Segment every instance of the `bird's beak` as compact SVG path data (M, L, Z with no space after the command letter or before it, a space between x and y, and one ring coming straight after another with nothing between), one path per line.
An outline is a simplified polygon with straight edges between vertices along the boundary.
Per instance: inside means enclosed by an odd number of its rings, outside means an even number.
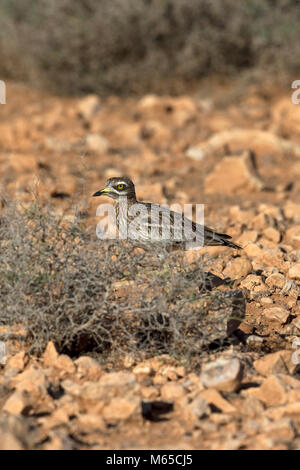
M105 188L96 192L91 196L95 197L100 196L104 194L105 196L105 194L113 192L112 190L108 188Z

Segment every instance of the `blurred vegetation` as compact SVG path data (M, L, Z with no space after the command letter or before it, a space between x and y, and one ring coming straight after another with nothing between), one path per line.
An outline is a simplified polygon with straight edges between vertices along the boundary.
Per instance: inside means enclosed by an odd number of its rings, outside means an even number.
M2 79L9 78L28 81L36 86L41 86L60 94L79 94L93 92L101 94L123 94L153 92L181 92L203 77L214 74L231 75L252 72L258 78L269 73L268 80L286 80L299 72L300 41L299 36L300 10L299 0L191 0L37 0L30 2L19 0L0 0L0 75Z

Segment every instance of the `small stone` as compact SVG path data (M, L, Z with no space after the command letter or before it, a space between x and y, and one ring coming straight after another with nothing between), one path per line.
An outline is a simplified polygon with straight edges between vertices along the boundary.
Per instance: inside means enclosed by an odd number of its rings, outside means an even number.
M8 430L2 431L0 428L0 449L1 451L10 450L24 450L23 446L17 437L12 433L7 431Z
M173 382L169 382L162 386L161 390L161 394L162 398L168 401L170 401L175 400L184 396L185 392L184 388L181 384Z
M149 120L143 124L140 131L140 135L143 140L154 139L157 141L161 140L162 141L166 140L167 142L171 137L170 131L168 127L162 124L162 122L154 120ZM149 157L152 161L155 159L151 153L148 152L143 154L143 161L145 156L149 163Z
M253 362L254 367L259 374L266 376L270 374L287 373L293 374L295 370L295 366L292 361L292 351L288 350L281 350L283 351L278 351L274 353L268 354L261 358Z
M243 232L237 240L238 244L242 246L243 248L249 244L255 244L255 243L257 240L258 236L258 232L255 230L247 230Z
M200 393L200 396L206 400L206 402L220 410L225 413L234 413L237 411L235 407L231 405L228 401L224 399L220 393L217 390L213 389L206 389Z
M156 385L163 385L167 383L168 381L167 377L160 374L156 374L153 378L153 384Z
M242 224L246 224L253 218L254 214L252 211L247 211L243 210L238 206L233 206L229 209L230 219ZM249 241L255 242L258 236L257 232L252 230L245 230L241 236L246 235L250 237Z
M265 214L264 213L260 213L258 214L252 218L251 223L251 227L256 230L260 231L264 231L267 226L268 222L268 221Z
M109 147L109 143L107 139L102 136L98 134L90 134L86 136L86 146L87 150L94 152L101 153L106 153Z
M74 373L76 369L74 364L72 360L68 355L62 354L63 355L59 355L54 365L55 368L60 370L61 371L65 374L70 374Z
M264 409L263 405L262 404L257 398L251 396L244 398L246 399L242 401L241 413L251 418L254 418L261 415L263 413Z
M160 107L161 105L161 101L159 96L152 94L148 94L141 98L137 104L137 105L140 110L152 110Z
M238 330L242 332L246 335L250 335L252 334L254 330L254 326L245 322L241 322L238 327Z
M227 263L226 267L223 272L224 275L232 279L238 279L247 276L252 270L252 266L251 261L246 258L240 257L236 258L235 258Z
M53 411L53 412L50 416L42 417L39 420L39 424L41 424L48 430L61 425L63 424L67 424L69 420L69 415L67 411L64 407L60 407Z
M130 388L133 388L136 384L136 379L134 374L128 372L124 372L120 371L121 372L114 372L108 373L102 376L99 381L99 384L107 388L118 388L119 390L123 388L127 390Z
M74 361L74 363L77 369L77 373L78 373L80 377L84 377L92 381L96 381L103 375L103 371L101 367L96 360L88 356L82 356L80 357Z
M289 418L282 418L277 421L269 423L264 426L264 432L274 440L274 442L289 442L294 438L295 434L295 427L292 420Z
M274 375L271 375L265 379L265 380L259 388L252 388L244 391L245 396L253 396L263 402L267 406L276 406L285 404L287 400L286 388L282 380L278 376Z
M185 368L184 366L178 366L175 368L177 376L180 377L185 377L186 373Z
M149 364L153 370L153 371L158 372L159 372L162 367L163 363L161 357L153 357L155 358L150 358L148 362L149 362Z
M31 364L31 366L15 377L11 379L11 384L17 391L21 392L25 391L32 396L40 398L39 397L46 394L46 378L43 370L38 368Z
M257 261L268 267L273 268L276 266L280 268L282 267L283 268L285 264L284 265L283 256L283 252L278 248L269 248L265 247L262 251L262 257L259 257Z
M286 232L286 238L287 242L291 244L293 247L297 249L300 248L300 225L299 225L289 228Z
M79 115L88 120L94 116L96 114L100 107L100 100L98 96L96 95L91 94L81 99L78 103L77 107Z
M147 387L141 387L141 394L143 398L148 400L152 400L158 397L159 394L158 391L155 387L151 386Z
M261 433L261 434L256 433L255 437L248 442L248 444L247 448L251 449L252 450L274 450L275 446L274 442L270 437L265 434Z
M263 342L263 338L259 336L255 335L251 334L253 335L248 336L248 338L246 338L246 344L251 345L251 346L256 348L262 346Z
M284 411L287 405L282 405L284 406L278 406L271 408L266 409L264 412L264 417L266 417L272 420L272 421L276 421L280 419L284 416Z
M247 150L242 156L234 157L236 156L230 156L224 157L220 163L216 166L210 175L208 175L205 181L205 193L211 193L234 194L237 192L248 190L258 190L262 189L263 185L262 181L256 176L253 167L253 163L250 156L250 154ZM224 184L224 175L226 175L226 184ZM203 149L202 151L204 155Z
M44 144L47 150L49 150L54 151L58 153L62 153L67 152L71 150L71 143L65 140L59 139L54 138L54 137L49 136L45 138Z
M204 366L200 376L200 380L203 386L207 388L213 388L225 392L232 392L236 391L239 387L241 383L243 373L243 369L241 363L236 357L232 359L220 359L216 361L209 363Z
M297 281L289 280L287 280L281 292L281 294L285 295L289 295L290 297L291 298L297 301L298 297L299 297L300 291L299 287L297 285Z
M284 415L294 415L292 414L300 415L300 401L296 401L298 402L290 403L286 404L283 408L284 408Z
M241 287L244 288L248 289L249 291L258 292L262 292L267 290L267 287L260 276L252 274L249 274L241 283Z
M53 367L58 357L58 353L52 341L49 341L46 348L44 353L42 357L43 364L47 367Z
M279 273L274 273L269 276L268 277L265 282L269 287L282 288L285 284L286 281L285 276Z
M71 380L67 379L61 383L62 388L64 389L66 393L70 394L71 396L78 397L83 393L83 386L76 383ZM88 382L84 385L87 386Z
M134 374L122 372L115 372L102 375L98 381L96 382L87 381L82 384L78 384L70 380L64 380L61 384L65 391L69 394L76 397L83 397L87 400L100 400L113 398L118 396L122 396L135 388L136 384L136 380Z
M289 272L288 270L288 275L290 279L300 280L300 262L298 262L296 263L290 267Z
M276 321L280 323L281 324L285 324L290 315L289 311L285 308L283 307L279 307L273 306L275 307L270 307L263 310L262 315L267 319L271 321Z
M249 243L248 245L244 247L244 250L249 257L252 258L263 255L263 251L257 244L253 243Z
M138 408L140 403L138 398L134 397L130 398L113 398L108 405L104 407L102 416L106 422L110 423L114 423L120 420L125 420L129 418Z
M201 397L197 397L190 403L185 407L183 409L183 417L186 421L194 423L195 422L197 423L198 420L205 417L209 416L211 413L210 407L205 399Z
M292 400L294 400L295 399L300 401L300 391L299 393L300 387L300 380L296 378L298 376L293 377L290 375L286 373L284 374L280 374L280 379L287 385L289 389L291 389L289 393L289 400L292 396ZM297 391L295 392L296 396L292 395L294 394L293 390ZM291 393L291 397L290 395Z
M24 393L20 391L16 391L7 399L2 408L2 411L4 411L14 415L19 415L28 407L29 403L28 397L26 397Z
M8 359L6 367L9 368L17 370L18 372L23 371L25 364L25 351L20 351L20 352L16 354Z
M275 243L279 243L281 238L281 235L279 231L273 227L267 227L267 228L263 230L263 235L269 240L274 242Z
M77 422L76 420L77 425L81 432L85 433L89 434L88 433L100 431L104 431L106 428L105 422L102 417L99 414L95 413L86 413L84 414L79 414L77 417Z
M292 219L297 222L300 221L300 204L295 203L291 201L288 201L284 208L284 213L286 218L291 219Z
M192 159L197 161L201 161L203 159L205 155L204 153L200 148L196 147L192 147L188 148L185 154L188 157Z
M169 380L173 381L177 380L178 376L176 370L176 368L171 366L166 366L161 369L160 372L163 376L166 376Z
M135 366L132 371L135 375L150 375L152 372L153 371L150 365L145 363L140 363Z
M135 363L136 362L134 357L133 354L125 354L123 361L123 365L125 369L130 369Z
M263 297L260 299L260 303L263 305L272 305L273 303L273 302L272 298L268 297Z

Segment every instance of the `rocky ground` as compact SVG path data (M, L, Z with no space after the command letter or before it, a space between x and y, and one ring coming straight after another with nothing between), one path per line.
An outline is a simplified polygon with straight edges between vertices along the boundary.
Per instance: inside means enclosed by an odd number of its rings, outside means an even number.
M205 357L201 370L191 370L168 355L154 357L138 362L130 355L120 359L120 367L116 371L85 355L75 359L58 353L51 341L41 357L32 356L16 341L8 345L6 364L1 366L0 385L0 446L4 449L130 449L134 448L185 449L300 449L300 386L297 348L300 349L300 106L292 104L290 94L269 93L253 87L239 99L225 100L204 91L197 96L165 97L148 96L138 99L122 99L114 97L104 100L94 96L72 99L49 96L18 84L8 84L7 104L0 109L0 158L3 191L26 206L37 192L42 201L50 203L58 213L79 211L89 227L97 224L96 201L90 195L102 187L108 177L126 174L134 179L139 199L162 203L205 203L205 224L230 235L244 249L208 248L211 272L222 278L232 278L235 288L244 291L246 300L245 318L236 331L232 344ZM194 262L201 253L186 252L186 262Z

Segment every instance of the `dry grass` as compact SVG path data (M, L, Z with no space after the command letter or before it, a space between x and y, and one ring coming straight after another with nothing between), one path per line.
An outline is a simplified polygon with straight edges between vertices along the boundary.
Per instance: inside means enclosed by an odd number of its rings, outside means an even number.
M165 253L159 258L154 254L117 241L102 241L83 227L80 220L70 221L65 217L58 217L48 208L43 208L37 200L28 208L17 208L15 204L5 201L0 221L1 257L0 261L1 323L5 325L21 325L25 328L27 344L31 353L41 353L50 339L55 343L59 351L75 356L85 353L95 354L101 360L119 361L127 352L139 357L165 353L170 354L185 362L193 358L197 361L203 352L227 340L227 321L232 316L242 317L243 311L239 298L209 287L203 264L193 265L184 264L181 255Z

